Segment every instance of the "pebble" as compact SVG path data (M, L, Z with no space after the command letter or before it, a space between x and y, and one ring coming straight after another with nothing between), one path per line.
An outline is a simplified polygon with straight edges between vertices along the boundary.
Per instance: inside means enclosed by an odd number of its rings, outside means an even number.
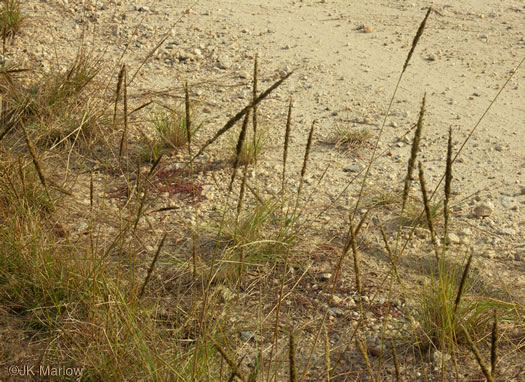
M508 227L504 228L502 228L499 232L500 234L509 235L514 235L516 234L516 230L512 228Z
M252 331L241 331L239 334L241 341L246 342L250 341L250 340L254 339L254 337L255 333Z
M457 234L450 232L452 233L448 233L447 237L447 241L452 244L459 244L461 242L460 238Z
M497 257L497 255L495 251L493 250L489 250L485 251L483 255L488 258L491 259L493 259Z
M442 367L443 363L445 363L451 359L451 356L445 353L445 354L439 351L440 350L435 350L433 354L432 355L432 362L435 368L439 369Z
M231 59L227 56L225 55L221 55L217 60L217 66L221 69L225 70L230 68L233 64Z
M340 308L336 307L330 307L328 310L328 315L332 317L339 317L344 315L343 311Z
M319 280L322 281L329 281L332 275L332 273L324 272L319 274Z
M473 215L478 218L491 216L494 211L495 206L492 202L488 201L483 203L482 203L475 207L473 211Z
M343 168L343 171L346 172L357 172L361 171L361 166L356 164L354 165L349 165Z
M509 197L502 197L500 201L502 206L507 209L514 210L520 209L519 208L519 207L516 199Z

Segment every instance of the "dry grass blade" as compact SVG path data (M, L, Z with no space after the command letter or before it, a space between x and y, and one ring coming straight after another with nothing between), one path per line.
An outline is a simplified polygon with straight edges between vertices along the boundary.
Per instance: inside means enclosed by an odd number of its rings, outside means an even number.
M404 211L408 197L409 190L411 182L412 176L416 161L417 154L419 147L421 136L422 131L424 114L425 111L426 93L423 98L419 115L418 121L413 140L411 149L411 153L408 164L407 173L405 180L403 192L402 197L402 212Z
M422 22L419 27L417 32L413 40L411 48L408 54L402 70L404 73L409 63L415 49L421 36L422 36L426 23L427 20L433 8L429 7L427 12Z
M164 244L165 238L166 240L167 233L165 233L162 238L154 257L148 269L146 277L139 293L138 297L141 298L143 297L145 290L146 287L150 279L156 263L158 259L161 250Z
M367 350L365 346L360 339L356 337L355 340L357 346L365 362L368 374L369 374L372 381L375 380L375 377L369 360Z
M326 382L330 382L331 378L331 374L330 371L331 367L330 354L330 342L326 325L323 324L324 344L324 359L326 374Z
M225 350L225 349L220 346L216 341L211 338L212 341L214 345L226 362L230 367L232 369L232 373L241 380L241 381L246 382L248 381L244 374L242 373L237 364L234 360Z
M357 247L357 241L355 232L353 226L353 219L350 215L349 228L349 241L352 249L353 255L353 261L354 271L356 279L356 288L360 296L362 296L362 287L360 269L360 264L359 255Z
M398 273L397 267L397 263L391 248L388 242L388 240L382 224L379 225L382 237L388 254L397 280L401 283L401 280Z
M428 226L430 232L432 245L434 249L437 264L439 262L439 254L438 245L436 239L433 225L432 214L426 186L426 180L425 182L423 167L421 162L419 162L419 177L421 190L422 194L425 213Z
M34 146L30 138L25 125L22 120L20 123L23 131L25 140L31 156L40 181L44 188L47 197L49 201L52 201L47 185L47 183L41 166Z
M251 108L255 106L263 100L293 74L293 72L290 72L277 81L265 91L261 94L253 101L234 116L229 120L226 123L217 133L204 144L196 155L192 158L192 162L196 158L203 153L206 148L213 143L221 136L233 127Z
M370 211L372 210L368 209L362 217L357 226L354 233L356 237L358 236L360 231L364 225L364 223L366 220Z
M495 382L495 380L482 357L477 347L470 336L470 335L466 329L462 326L462 328L465 334L465 337L469 346L475 357L480 367L488 382Z
M397 382L401 382L402 380L400 373L400 370L398 361L397 352L394 343L392 339L390 339L390 343L392 348L392 353L395 370L396 380Z
M298 380L297 370L296 359L295 352L296 354L295 341L295 337L292 331L291 331L289 335L289 374L290 372L289 381L292 382L297 382Z

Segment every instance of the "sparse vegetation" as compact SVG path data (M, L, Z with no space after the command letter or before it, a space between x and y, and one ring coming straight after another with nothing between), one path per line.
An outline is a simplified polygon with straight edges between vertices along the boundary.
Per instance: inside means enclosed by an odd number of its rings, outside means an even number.
M349 125L345 125L337 124L332 138L336 146L340 146L348 149L351 148L356 148L362 145L367 142L371 139L373 135L369 128L363 127L364 128L353 127Z
M19 31L23 20L21 9L21 4L20 0L2 0L0 4L0 32L2 36L4 51L5 53L5 46L6 40L10 38L14 38Z
M441 181L432 192L427 190L422 163L418 162L427 98L422 100L402 191L370 185L371 171L394 98L430 15L429 9L414 38L364 173L349 181L361 180L358 198L348 205L332 195L319 207L310 196L323 190L309 179L317 125L314 120L302 142L301 160L291 161L292 102L282 107L289 110L279 134L283 140L282 173L276 174L277 190L249 175L248 169L261 165L269 133L257 119L264 100L292 75L291 71L259 93L257 56L254 63L253 98L202 143L186 84L184 111L150 100L132 111L128 110L128 80L125 65L112 80L117 92L102 92L97 79L104 62L81 49L66 71L57 68L47 74L1 69L0 83L0 321L17 323L8 330L18 330L24 344L19 349L11 340L2 351L2 359L9 364L15 361L82 368L82 381L234 381L381 380L424 371L442 379L459 377L469 348L487 381L498 377L498 357L502 347L519 354L524 351L500 330L523 329L524 307L503 292L498 297L490 296L491 286L480 287L473 270L476 254L465 251L459 261L444 239L454 218L450 213L453 164L464 144L453 157L452 130L449 135L442 200L435 197ZM426 226L432 242L416 242L425 264L415 271L426 280L418 286L403 272L408 244L415 244L414 231ZM232 153L214 152L227 166L218 170L203 157L215 142L242 120L240 130L226 146ZM350 147L371 141L371 130L337 126L334 143ZM379 285L373 287L367 280L372 255L387 263ZM7 32L7 9L19 9L18 1L4 0L1 15L4 40L19 29ZM436 349L453 360L428 372L428 355ZM344 332L334 333L331 324L342 316L341 308L351 309ZM344 226L334 234L324 224L344 210ZM422 200L413 195L411 184L418 163ZM394 227L382 225L385 209L396 217ZM142 108L144 118L128 126L128 117ZM371 334L365 324L378 321L382 330ZM215 203L207 213L202 212L203 197ZM176 166L162 155L170 151L177 155ZM384 241L372 248L369 238L375 235ZM315 266L324 272L310 273ZM204 186L217 191L204 193ZM362 253L368 245L371 255Z

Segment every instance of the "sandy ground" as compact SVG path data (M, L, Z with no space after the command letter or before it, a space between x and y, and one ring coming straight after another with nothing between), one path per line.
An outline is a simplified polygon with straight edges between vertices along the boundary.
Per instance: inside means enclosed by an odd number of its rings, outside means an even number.
M9 59L24 55L29 64L46 69L74 53L82 31L87 31L89 46L95 46L94 54L104 54L113 83L120 63L126 63L132 75L157 44L166 36L164 43L149 58L128 89L133 105L155 98L168 102L182 95L182 81L188 81L198 114L205 123L199 137L203 142L250 99L253 58L259 56L260 91L291 70L295 73L260 106L261 122L268 130L270 144L253 177L269 193L278 189L288 97L294 98L290 173L299 172L309 127L317 120L306 186L307 193L319 187L311 202L312 211L333 202L333 208L311 226L323 231L320 239L340 245L349 209L356 197L360 181L356 181L338 200L337 196L367 164L413 38L428 6L435 7L398 89L379 144L378 159L372 168L369 188L387 190L401 187L410 153L411 130L417 120L423 94L427 94L421 154L429 187L436 187L444 171L448 128L453 130L455 153L475 127L455 164L453 191L455 204L452 249L462 254L474 251L476 270L486 283L496 283L523 304L525 285L525 85L524 66L506 83L525 53L525 6L522 1L378 1L329 0L325 1L253 0L231 1L214 0L188 1L161 0L137 2L133 1L27 1L28 23ZM354 150L342 150L329 143L337 126L367 127L374 135L369 144ZM221 186L204 173L199 179L206 186L201 210L205 216L220 199ZM227 157L225 138L205 152L204 161L220 161ZM378 274L386 262L372 254L364 260L370 275ZM364 251L381 246L377 228L371 223L369 242L363 244ZM411 250L414 264L425 255L425 233ZM229 180L229 168L216 170L214 179ZM390 211L377 214L384 221L389 221ZM315 184L328 168L320 187ZM171 224L165 216L157 222ZM313 266L318 272L331 270ZM407 269L416 269L407 262Z

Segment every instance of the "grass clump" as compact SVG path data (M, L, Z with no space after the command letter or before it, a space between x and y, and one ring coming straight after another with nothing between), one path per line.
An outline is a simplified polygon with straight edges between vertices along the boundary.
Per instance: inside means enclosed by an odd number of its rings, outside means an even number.
M17 33L19 32L23 19L22 13L20 8L21 2L18 0L2 0L0 3L0 29L5 49L5 41L9 38L14 38Z
M333 134L332 140L335 145L339 147L344 147L348 149L353 148L360 147L371 139L373 135L370 129L365 127L361 128L354 127L346 124L345 125L337 124Z
M263 203L259 203L253 206L247 206L237 215L227 212L222 226L217 225L208 229L218 234L218 239L225 244L224 257L228 266L227 274L234 275L240 267L240 273L248 266L253 265L258 266L266 263L283 261L288 249L292 247L297 240L296 221L292 216L287 216L281 213L281 201L277 199L272 199Z
M158 134L160 140L164 148L169 149L175 149L183 146L188 143L188 130L186 124L185 118L174 110L164 110L160 111L156 111L152 113L152 123L155 130ZM189 132L193 135L195 131Z
M63 70L56 66L48 73L41 73L29 79L21 77L20 70L9 70L4 73L5 80L1 83L1 91L4 96L4 118L8 118L8 123L2 133L2 137L10 131L20 131L22 125L26 126L32 140L38 145L47 147L60 145L67 142L74 146L81 142L83 147L89 147L100 138L105 130L111 124L103 101L96 93L95 78L101 70L101 63L99 59L92 57L82 46L78 51L76 57L67 69Z
M176 106L170 107L163 106L151 112L150 117L150 122L156 135L152 139L143 134L143 142L139 154L142 159L149 162L155 162L162 154L176 150L188 144L190 139L195 135L202 125L194 126L193 120L189 119L190 114L180 110Z

